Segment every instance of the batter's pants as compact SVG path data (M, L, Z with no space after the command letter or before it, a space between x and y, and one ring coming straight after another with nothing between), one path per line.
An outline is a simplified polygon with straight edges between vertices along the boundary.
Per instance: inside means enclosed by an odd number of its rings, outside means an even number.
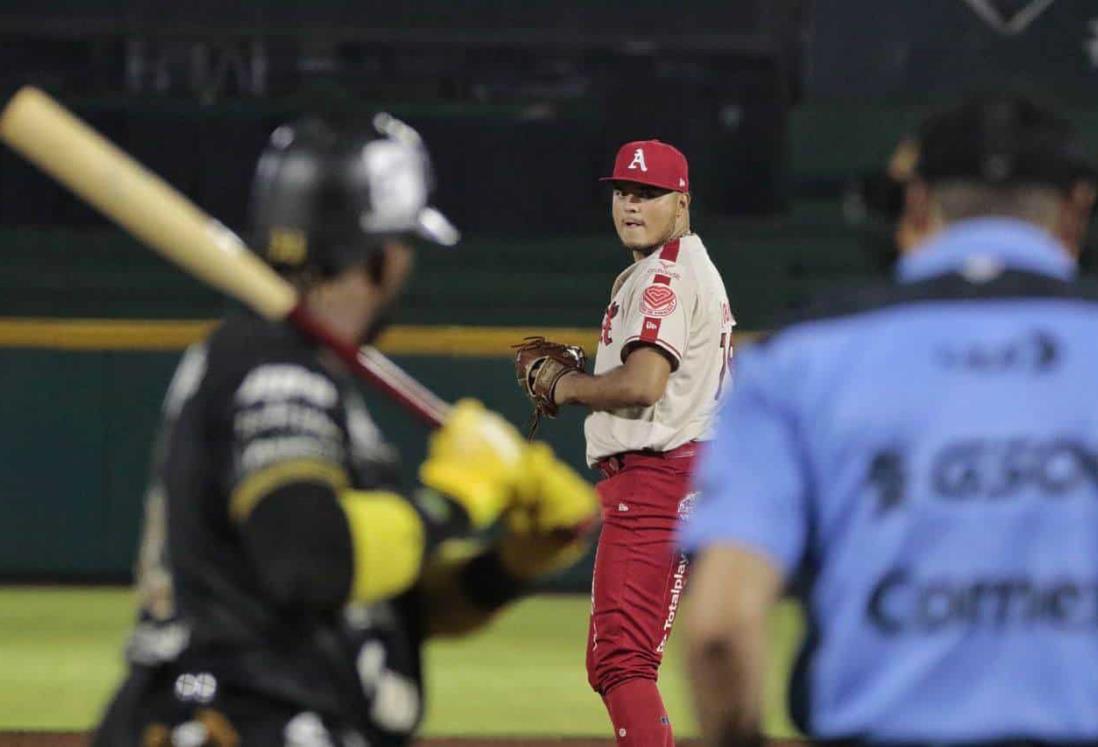
M298 747L304 745L326 745L330 747L360 747L366 743L362 737L349 729L337 729L326 719L288 703L251 692L216 689L216 695L209 704L187 703L177 698L182 680L167 666L158 668L134 667L109 706L91 743L91 747ZM202 687L202 682L191 676L194 687Z
M636 678L657 679L659 667L686 584L688 568L687 557L676 550L674 539L677 522L691 509L693 497L689 492L689 476L697 444L691 443L666 453L630 452L599 462L605 478L596 485L600 497L603 522L597 549L592 582L592 605L586 657L589 685L603 695L622 682Z

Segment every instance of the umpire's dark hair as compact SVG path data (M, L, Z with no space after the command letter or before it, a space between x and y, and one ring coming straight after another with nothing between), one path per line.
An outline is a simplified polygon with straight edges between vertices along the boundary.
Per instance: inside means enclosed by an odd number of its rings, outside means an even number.
M1065 189L1080 180L1097 181L1095 165L1080 143L1076 129L1062 115L1024 95L999 93L975 96L928 118L918 131L919 153L917 172L922 180L931 184L947 181L963 181L995 186L1035 184Z

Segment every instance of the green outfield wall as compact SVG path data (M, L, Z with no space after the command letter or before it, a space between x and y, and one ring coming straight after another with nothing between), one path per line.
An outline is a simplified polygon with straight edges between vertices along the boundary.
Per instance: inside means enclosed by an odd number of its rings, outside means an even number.
M8 395L0 406L5 424L0 435L0 575L12 578L121 578L129 572L135 550L144 488L160 402L179 354L177 349L141 349L141 324L12 320L0 321L0 339L17 340L20 334L49 332L65 339L49 346L49 334L36 346L0 348L0 385ZM527 417L526 402L515 384L512 364L497 351L530 330L518 329L433 333L437 349L460 344L466 348L462 355L394 354L396 362L447 400L473 395L520 425ZM363 391L383 431L399 449L404 461L403 477L410 482L424 454L427 431L397 407L365 387ZM577 410L543 426L541 434L568 461L583 470L582 412ZM432 344L432 333L400 328L386 349L399 351L410 346ZM175 342L205 327L205 323L174 324ZM556 330L566 339L581 342L594 331ZM104 331L121 336L122 341L109 346L95 338ZM171 325L151 325L154 332L171 332ZM162 338L154 338L143 347L167 345Z
M142 498L159 403L180 351L233 305L108 226L73 228L23 226L0 229L7 271L0 273L0 418L0 577L11 578L119 578L128 574L136 545ZM514 381L509 345L535 332L582 345L593 355L597 330L614 279L629 260L607 226L606 233L542 238L471 235L455 250L422 250L418 269L400 307L401 326L383 341L383 350L446 399L475 396L519 425L527 422L528 408ZM725 278L740 330L760 329L824 285L867 276L871 265L855 236L840 222L835 205L803 205L779 221L726 221L707 217L701 198L695 224ZM402 452L409 481L424 452L426 431L391 404L365 392L381 428ZM581 409L544 424L540 435L572 464L584 471ZM588 565L564 579L559 588L585 588Z
M136 541L141 498L160 399L180 350L233 305L105 223L0 148L0 243L4 264L0 286L0 576L115 577L128 573ZM401 326L383 342L389 355L445 398L478 397L519 425L527 419L527 407L514 382L508 346L524 335L538 333L580 344L593 353L595 334L614 279L630 259L613 234L607 214L604 227L557 226L555 236L532 230L515 236L471 229L456 250L424 249L399 311ZM782 214L753 218L719 216L715 196L699 188L692 204L693 222L725 280L739 331L764 329L826 287L864 280L883 271L879 248L890 239L884 227L854 226L844 220L842 185L853 174L880 167L899 135L911 130L925 111L923 106L818 103L799 107L790 114L786 150L790 200ZM423 455L426 432L393 406L366 392L381 427L405 456L407 480ZM574 409L544 426L540 435L582 470L582 410ZM189 112L222 128L276 114L228 108L211 113ZM190 170L165 175L198 201L205 192ZM546 198L534 193L494 195L491 210L513 210L521 201ZM1098 112L1074 112L1092 147L1098 147ZM248 185L215 181L204 186L242 199ZM159 152L162 141L154 136L134 151L141 157ZM167 106L142 114L172 120L182 114ZM1094 267L1097 251L1089 246L1083 264ZM186 166L216 161L198 153ZM18 205L35 208L23 216Z
M30 227L0 229L7 268L0 278L0 410L0 576L11 578L119 578L128 574L135 548L150 449L161 397L180 351L233 305L105 225L81 229ZM533 333L581 344L593 355L597 328L614 279L629 260L611 234L540 239L470 236L458 250L420 251L418 270L400 308L400 320L412 326L396 328L383 346L396 361L445 398L478 397L519 425L527 420L528 408L514 381L509 345ZM725 278L741 329L759 329L824 283L867 274L861 249L829 211L823 219L810 211L780 227L764 221L729 224L712 219L697 224ZM381 427L405 457L405 478L410 480L424 452L426 431L393 406L366 392ZM575 409L544 425L540 435L577 468L583 469L582 410ZM560 587L578 589L586 587L587 566L580 566Z

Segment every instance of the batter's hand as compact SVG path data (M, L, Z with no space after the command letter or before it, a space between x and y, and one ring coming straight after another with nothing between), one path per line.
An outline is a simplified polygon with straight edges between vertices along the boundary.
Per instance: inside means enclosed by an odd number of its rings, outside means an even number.
M583 372L586 365L586 355L581 347L548 341L542 336L524 338L523 342L512 347L516 350L515 362L516 374L519 385L535 407L530 435L534 434L542 416L555 417L559 409L554 396L556 386L562 377L573 372Z
M426 486L448 497L461 505L468 515L472 526L478 529L491 525L504 511L514 505L525 452L529 448L515 428L499 415L487 409L478 401L467 399L458 402L441 428L431 436L428 454L419 471L420 481Z
M501 541L500 554L504 567L516 578L530 580L565 569L580 559L587 550L599 515L599 503L594 488L570 467L555 457L551 449L546 444L537 442L529 445L523 455L516 504L506 515L506 532Z

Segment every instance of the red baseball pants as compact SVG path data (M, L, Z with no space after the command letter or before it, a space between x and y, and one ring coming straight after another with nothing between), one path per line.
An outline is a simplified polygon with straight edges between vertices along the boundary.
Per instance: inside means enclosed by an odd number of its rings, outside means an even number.
M654 683L687 580L688 560L674 548L674 532L680 517L688 512L693 500L689 492L689 476L695 449L694 443L663 454L633 452L611 458L599 464L606 478L596 485L601 501L603 524L596 555L592 585L592 608L587 649L588 682L605 700L620 745L672 745L669 721Z

